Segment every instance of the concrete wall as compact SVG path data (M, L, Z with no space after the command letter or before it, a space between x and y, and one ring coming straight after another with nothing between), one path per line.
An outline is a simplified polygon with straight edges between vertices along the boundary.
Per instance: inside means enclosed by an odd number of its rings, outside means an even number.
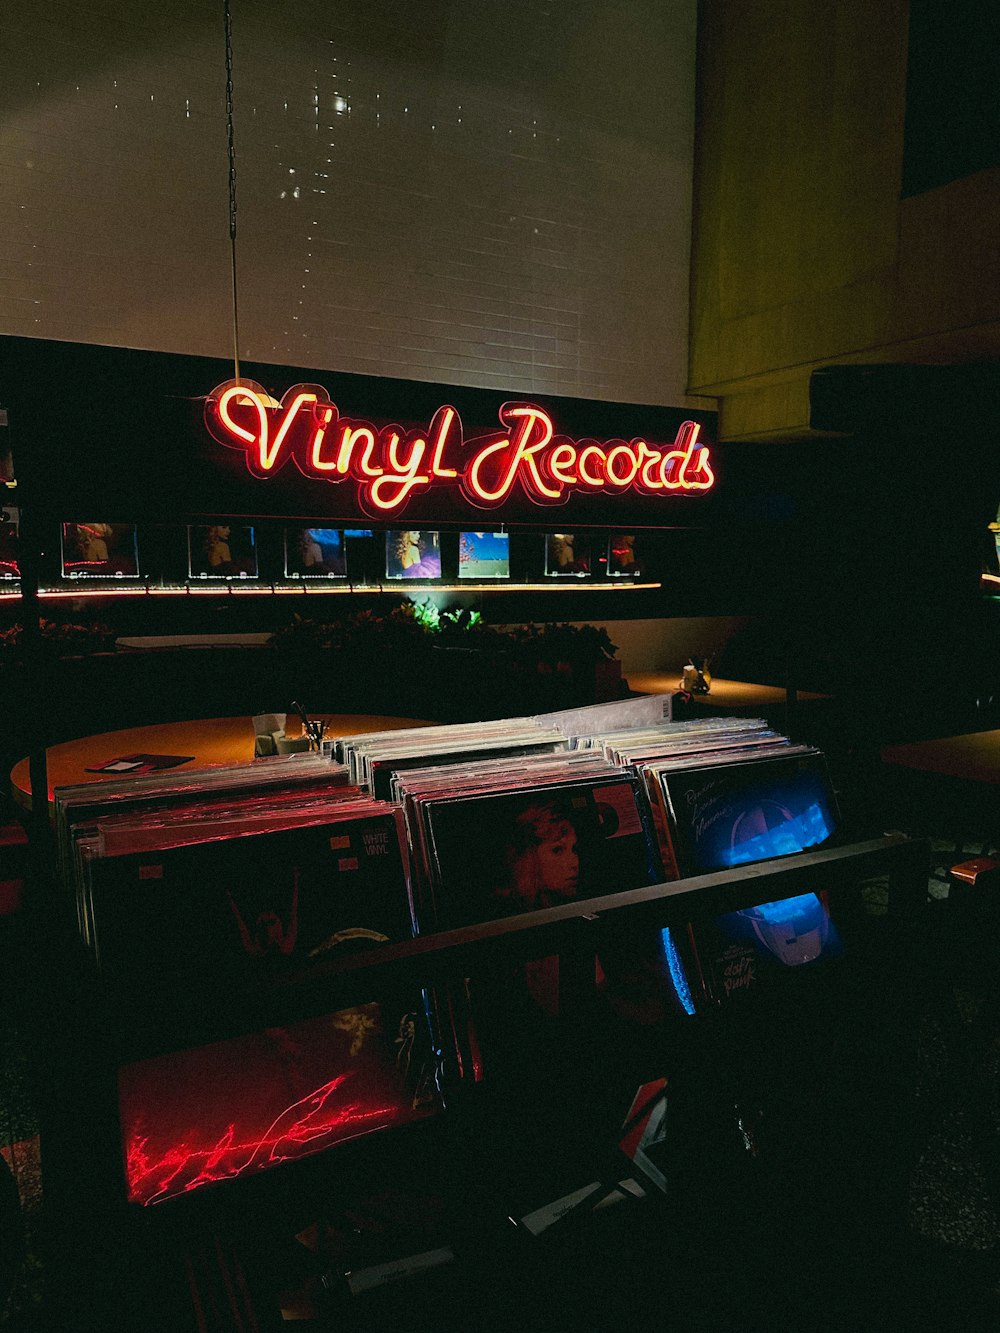
M414 6L391 0L298 0L288 5L239 0L233 7L238 283L241 357L482 387L656 404L685 405L696 22L696 0L581 0L547 7L524 0L433 0ZM87 4L6 0L0 34L0 333L226 356L233 352L222 7L184 0L160 7L135 0Z
M906 94L907 0L768 0L765 4L712 0L701 7L690 390L720 396L722 439L797 438L808 434L808 382L812 368L830 362L963 361L1000 357L1000 170L987 170L906 200L900 197Z

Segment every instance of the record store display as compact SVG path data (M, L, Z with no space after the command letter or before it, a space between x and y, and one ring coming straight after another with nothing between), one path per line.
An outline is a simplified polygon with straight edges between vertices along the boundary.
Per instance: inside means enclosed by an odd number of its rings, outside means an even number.
M562 714L334 737L331 753L279 756L194 772L173 768L131 777L128 770L54 793L60 864L75 899L79 928L117 1021L142 1025L159 1046L119 1067L119 1111L127 1198L146 1205L318 1153L348 1138L437 1115L454 1089L504 1077L494 1055L504 1043L578 1018L566 1005L564 959L526 956L480 976L369 997L349 1006L312 1003L301 1015L264 1028L257 1019L275 985L308 986L331 961L409 938L541 911L817 846L837 832L837 806L821 753L777 733L762 720L717 718L672 722L660 701L625 702ZM804 887L795 897L689 927L599 936L588 966L595 996L622 1020L673 1022L752 989L760 972L800 967L836 953L836 933L825 902Z

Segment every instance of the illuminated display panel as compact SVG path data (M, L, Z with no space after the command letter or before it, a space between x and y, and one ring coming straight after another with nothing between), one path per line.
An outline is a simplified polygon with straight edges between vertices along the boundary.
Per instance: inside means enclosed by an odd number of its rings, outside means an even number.
M19 577L19 567L17 561L17 547L19 523L19 514L17 508L10 506L0 506L0 579L14 580Z
M386 578L396 580L416 580L439 579L442 573L440 538L438 531L394 530L386 533Z
M136 526L131 524L112 524L100 522L84 522L62 524L62 573L64 578L139 578L139 568Z
M600 544L590 533L551 533L546 535L545 564L546 577L567 578L588 578L599 572Z
M347 569L344 531L339 529L311 527L285 528L285 577L295 579L342 579L346 577Z
M476 579L509 578L509 534L490 532L461 532L459 540L459 554L458 575L460 579Z
M257 578L258 572L255 532L252 526L221 523L188 527L189 559L189 574L192 579L235 579Z

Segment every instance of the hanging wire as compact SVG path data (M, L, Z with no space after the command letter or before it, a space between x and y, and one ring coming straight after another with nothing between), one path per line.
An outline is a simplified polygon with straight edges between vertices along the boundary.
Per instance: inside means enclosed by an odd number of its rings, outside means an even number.
M233 333L234 379L240 379L236 238L237 234L236 169L234 138L232 25L229 0L224 0L225 53L226 69L226 103L228 150L228 175L229 231L231 250Z

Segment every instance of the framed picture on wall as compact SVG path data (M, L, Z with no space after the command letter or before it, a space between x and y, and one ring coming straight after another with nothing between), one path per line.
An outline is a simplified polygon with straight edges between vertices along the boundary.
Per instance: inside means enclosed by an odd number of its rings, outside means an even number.
M293 579L327 579L346 578L347 569L344 531L339 529L313 527L285 528L285 577Z
M227 578L257 578L258 572L255 532L252 526L231 524L223 521L217 524L188 526L189 575L192 579Z
M12 506L0 506L0 579L17 579L20 573L17 558L17 551L19 524L19 510Z
M62 577L67 578L136 578L140 575L136 526L132 524L113 524L102 522L74 522L62 524Z
M479 533L471 532L461 532L459 538L459 552L458 575L460 579L508 579L510 574L509 555L509 534L490 532Z
M386 578L391 579L410 579L423 580L440 578L442 571L440 535L437 531L397 530L386 532Z
M608 542L607 571L610 578L638 578L644 576L645 568L640 546L639 548L635 534L612 533Z
M567 577L586 578L598 573L597 560L599 546L590 533L550 533L546 535L545 562L545 575L551 577Z

